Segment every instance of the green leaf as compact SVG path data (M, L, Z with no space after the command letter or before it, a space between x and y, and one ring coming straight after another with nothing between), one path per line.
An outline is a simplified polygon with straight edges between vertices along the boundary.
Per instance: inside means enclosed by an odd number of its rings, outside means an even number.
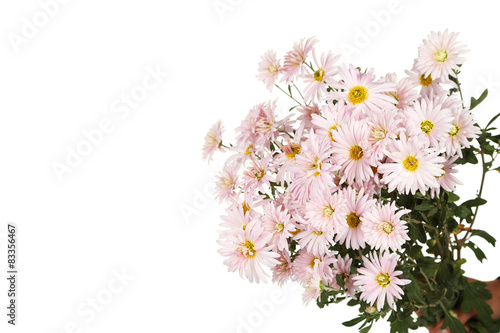
M426 211L430 210L435 207L433 204L424 203L424 204L417 205L414 209L418 211Z
M486 283L479 281L475 281L470 283L466 283L462 295L461 310L466 313L470 313L474 309L476 310L479 316L480 320L486 323L491 322L492 308L486 303L485 299L490 299L492 295L490 291L486 287Z
M471 110L472 110L478 105L487 97L488 93L488 89L485 89L481 95L477 100L473 97L471 98L470 109Z
M409 229L409 237L413 240L417 240L421 242L421 243L425 243L426 241L426 234L423 225L420 223L415 223L411 221L408 223Z
M447 192L448 196L448 202L450 203L455 202L461 199L460 198L457 194L456 194L453 192Z
M495 246L496 242L496 239L484 230L474 229L471 234L473 236L477 236L481 237L491 244L491 245Z
M487 202L488 201L480 197L474 199L466 201L465 202L461 204L465 206L469 207L475 207L486 204Z
M359 317L353 319L342 323L342 325L349 327L350 327L354 326L361 322L365 319L363 316L359 316Z
M463 324L456 318L449 313L449 311L444 311L445 315L445 318L442 326L441 329L446 329L444 328L448 327L450 332L457 333L467 333L467 332Z
M469 241L464 245L470 248L474 253L477 259L481 262L485 259L486 259L486 255L484 253L477 245L470 241Z
M499 113L495 115L488 123L485 128L488 129L488 128L500 115L500 113Z

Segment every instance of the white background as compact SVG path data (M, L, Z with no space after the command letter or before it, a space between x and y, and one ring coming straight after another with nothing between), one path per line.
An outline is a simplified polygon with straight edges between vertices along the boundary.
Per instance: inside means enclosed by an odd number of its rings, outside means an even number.
M219 14L213 0L171 1L147 0L69 0L44 23L40 3L34 0L2 1L0 5L0 219L1 272L5 272L5 235L7 222L17 223L19 240L18 327L6 325L7 283L0 272L0 331L53 333L70 332L237 332L244 321L248 326L239 332L297 332L307 329L347 332L340 322L353 318L357 310L338 305L319 310L315 305L302 306L300 289L289 286L282 290L270 284L251 284L234 273L228 273L217 251L216 232L224 207L219 207L208 192L225 156L217 155L211 166L201 161L201 149L206 132L219 118L224 120L227 138L235 137L233 131L253 105L277 97L284 103L286 95L270 94L255 77L261 54L273 47L281 58L299 38L315 36L320 40L319 50L341 51L340 44L359 48L350 59L357 67L374 67L378 76L410 69L420 44L430 31L449 29L461 33L459 38L471 49L461 75L466 101L488 86L491 95L476 111L478 122L484 125L500 108L500 76L497 38L500 22L489 1L394 1L352 1L306 1L222 0L231 9ZM103 119L109 119L114 127L86 157L59 180L53 168L53 162L65 163L68 147L75 149L85 138L83 131L95 130ZM481 209L476 226L500 238L498 203L499 174L489 174L484 194L490 203ZM123 94L130 94L148 76L147 67L170 74L125 117L113 111ZM484 280L498 277L498 250L478 240L490 260L480 265L468 251L467 275ZM473 197L479 182L478 169L461 171L459 195ZM42 26L15 48L12 35L21 36L27 20L33 22L34 16ZM92 317L87 302L96 297L105 303ZM393 13L380 25L373 14L393 8ZM113 275L123 271L131 278L121 286ZM359 32L368 29L371 35L364 45L359 44ZM373 332L388 332L387 323L378 322Z

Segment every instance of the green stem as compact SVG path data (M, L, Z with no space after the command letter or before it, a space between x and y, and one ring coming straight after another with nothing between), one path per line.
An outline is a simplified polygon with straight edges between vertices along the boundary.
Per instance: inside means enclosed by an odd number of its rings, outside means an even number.
M298 101L290 94L289 94L280 87L280 86L276 84L274 85L289 97L294 100L297 104L302 105L299 101Z

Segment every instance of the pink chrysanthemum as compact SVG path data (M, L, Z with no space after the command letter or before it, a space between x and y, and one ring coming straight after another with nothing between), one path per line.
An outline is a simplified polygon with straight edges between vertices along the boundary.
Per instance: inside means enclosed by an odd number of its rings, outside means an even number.
M333 137L333 133L337 131L351 119L352 119L352 107L349 106L343 103L337 103L334 105L329 103L323 107L322 115L312 115L312 122L317 128L316 133L320 136L324 137L328 137L332 141L334 141Z
M226 163L222 171L216 176L215 193L215 198L221 203L226 202L237 195L236 190L239 184L238 181L238 173L239 167L234 163Z
M332 133L332 138L334 142L332 144L332 157L341 167L342 175L341 183L345 181L349 184L353 184L356 180L357 184L362 184L373 176L373 171L370 165L371 159L371 149L368 139L370 132L365 121L350 121L336 131Z
M430 75L434 78L441 78L446 80L449 75L456 77L455 71L459 69L459 65L464 63L465 59L462 55L468 51L464 45L460 42L457 42L458 33L449 33L447 29L443 32L431 32L429 35L427 40L423 40L423 44L419 48L419 56L416 60L415 66L418 71L426 76Z
M304 305L308 305L311 301L317 300L320 295L322 291L322 281L318 274L314 273L313 273L303 285L305 289L302 298Z
M334 233L333 226L326 226L322 228L310 226L309 224L306 229L299 232L294 238L299 243L300 247L305 249L312 254L318 256L322 256L326 254L328 250L329 245L333 243L333 239Z
M406 226L406 222L401 220L401 216L410 212L408 209L403 209L397 212L395 202L391 204L386 204L384 205L376 204L374 209L365 213L362 219L362 228L365 235L366 235L365 240L372 248L383 251L390 249L394 251L400 250L402 245L408 240L411 240L408 236L408 227Z
M278 284L281 288L285 282L293 276L292 271L292 263L288 251L278 251L279 256L277 259L279 263L275 266L271 268L272 274L272 282Z
M267 156L261 159L253 158L251 163L243 173L243 178L242 182L243 188L246 192L248 189L255 190L259 190L265 193L266 189L264 186L270 187L270 181L274 181L274 179L269 173L273 173L273 170L270 170L270 161L272 158L272 154Z
M344 282L344 287L347 294L351 297L355 296L356 287L354 285L353 275L351 275L351 269L352 259L347 254L344 258L339 255L333 265L333 271L334 275L339 275Z
M411 283L411 280L397 278L403 273L395 270L397 264L398 256L386 252L379 256L374 253L370 253L370 259L363 257L364 267L358 268L359 275L353 277L354 281L354 285L358 286L361 291L361 299L372 305L376 302L377 310L379 311L384 307L386 300L389 307L392 307L395 301L395 298L400 299L404 293L400 286Z
M330 101L337 99L344 101L354 107L354 116L356 116L361 112L370 112L396 108L397 100L387 94L396 91L396 84L392 83L383 83L375 81L375 77L372 68L366 73L362 73L351 64L349 68L341 67L338 70L341 81L331 83L331 87L338 90L330 93L326 96L325 100Z
M269 91L272 91L280 71L280 61L277 59L275 50L269 50L261 57L262 61L257 65L259 66L258 71L257 78L265 83L266 87Z
M290 233L295 231L294 219L290 215L287 210L277 206L271 201L263 207L264 213L261 219L265 232L266 232L272 235L271 243L275 245L277 250L281 250L282 251L288 248L287 238L289 238L293 235Z
M380 113L373 113L367 117L370 136L368 136L368 141L371 147L371 159L370 164L374 166L378 165L378 162L384 158L387 145L391 142L396 139L397 135L400 131L401 127L401 118L396 110L390 110Z
M404 78L398 81L397 80L397 75L395 73L387 74L383 82L390 83L397 83L396 91L387 93L388 95L393 97L397 102L396 107L400 110L412 105L417 99L419 95L415 89L414 84L408 78Z
M276 252L272 252L273 246L268 244L272 236L265 233L263 227L256 221L248 225L243 232L235 233L234 237L219 239L218 242L222 247L218 252L223 256L228 257L223 263L228 266L228 271L239 271L241 277L245 276L249 281L258 283L261 281L266 282L268 274L264 271L263 266L272 267L280 263L275 259L279 256Z
M474 139L478 137L480 133L480 128L476 126L472 114L469 109L463 109L461 107L452 111L453 117L451 121L451 128L445 138L446 153L450 156L456 154L460 157L462 157L462 147L470 148L469 139Z
M375 204L375 200L368 194L365 194L363 188L358 194L352 187L347 187L343 192L343 196L346 200L347 210L347 214L345 219L339 223L336 231L337 235L335 241L345 245L347 248L356 249L365 247L365 236L361 226L362 222L362 218L366 212L371 210Z
M454 155L445 162L443 167L444 173L443 175L437 178L437 181L442 188L446 191L450 192L455 190L456 185L460 185L464 184L453 175L459 171L453 168L457 165L454 163L459 156L458 155ZM432 188L430 193L432 198L438 196L440 192L440 187L436 188Z
M305 217L311 226L318 228L332 227L335 231L337 225L341 220L345 219L346 211L345 199L342 196L340 190L332 194L331 191L322 191L321 193L312 196L305 206L306 212Z
M316 130L315 126L312 122L313 116L322 114L320 108L316 102L314 102L310 105L301 105L297 107L297 110L300 115L297 119L300 123L299 127L296 132L294 139L299 140L304 132L309 132L312 130Z
M308 252L304 249L301 249L292 264L292 270L294 278L300 282L304 283L315 273L324 281L328 282L334 280L333 271L330 265L335 263L336 259L329 253L322 255L314 255Z
M390 160L378 167L378 172L383 174L382 181L388 185L389 193L396 189L401 193L410 193L415 194L418 189L424 195L429 187L440 187L435 179L445 173L442 169L445 159L437 154L438 152L427 147L425 142L417 137L406 139L405 135L401 134L400 140L394 140L387 154Z
M279 146L281 152L276 155L273 160L273 164L277 171L276 180L278 184L282 184L284 182L291 183L291 173L296 163L296 157L301 151L301 144L296 142L289 139L285 139L286 143Z
M441 94L447 91L440 85L444 82L441 78L435 79L430 75L426 75L419 73L414 70L413 71L405 70L405 72L408 76L408 80L409 84L413 87L420 87L420 96L428 96L432 93L437 94ZM453 81L446 81L446 84Z
M439 149L444 145L444 138L451 129L452 125L451 124L452 119L451 110L447 108L444 108L437 98L432 99L430 98L424 97L419 100L411 107L404 110L405 119L405 123L411 134L419 135L432 147Z
M281 82L285 81L288 83L291 81L295 81L297 75L302 74L305 66L304 61L310 51L311 51L318 41L315 37L311 37L306 40L305 39L301 39L300 43L295 42L292 50L287 53L284 58L284 64L281 69L283 74Z
M315 62L317 69L314 73L308 73L303 76L305 84L308 84L305 89L305 93L304 97L306 101L310 101L315 99L319 101L324 93L326 93L326 85L333 81L333 77L337 74L337 66L335 64L341 56L338 55L334 57L330 51L326 54L322 54L320 61L317 59L315 50L313 48L313 58Z
M293 181L289 188L293 197L297 198L300 202L304 202L308 200L311 193L329 189L335 187L333 172L339 169L338 165L333 165L330 160L331 146L330 142L317 136L312 130L308 139L303 145L303 149L300 154L295 156L297 163L293 171Z
M222 121L220 120L212 126L208 132L205 137L205 142L203 148L202 147L203 153L203 159L211 163L214 152L218 150L223 151L225 150L222 146L222 138L223 128Z

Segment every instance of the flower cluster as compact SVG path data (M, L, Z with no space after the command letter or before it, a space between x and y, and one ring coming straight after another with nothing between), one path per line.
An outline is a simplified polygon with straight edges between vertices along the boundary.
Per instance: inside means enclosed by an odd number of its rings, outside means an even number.
M474 122L472 113L455 93L460 89L457 77L466 49L456 38L457 33L431 33L420 47L412 68L400 79L394 72L378 77L372 69L363 70L352 65L339 64L339 57L329 52L318 53L316 38L303 39L279 60L272 49L262 56L257 76L271 92L277 86L296 103L287 116L278 118L276 100L254 105L236 130L236 143L226 146L222 142L222 126L219 122L208 132L203 154L205 159L211 159L215 150L227 150L230 154L223 169L217 177L216 196L220 202L228 205L220 230L219 251L230 271L237 271L250 281L266 281L269 277L280 286L287 281L297 281L304 287L303 302L320 301L323 294L329 297L326 303L344 295L364 303L368 312L388 310L404 295L404 289L412 280L403 278L400 268L404 244L410 240L409 233L410 210L395 203L398 196L407 195L435 198L447 191L452 191L460 181L454 176L457 158L462 158L462 149L469 147L470 140L478 137L480 131ZM288 89L281 89L280 84L288 85Z

